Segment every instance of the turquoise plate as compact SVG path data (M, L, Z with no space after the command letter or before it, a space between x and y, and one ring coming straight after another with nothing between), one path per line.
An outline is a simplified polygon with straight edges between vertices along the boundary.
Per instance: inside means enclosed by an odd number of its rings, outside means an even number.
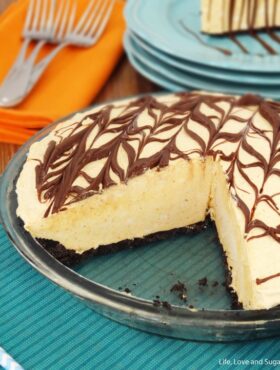
M135 44L127 34L124 40L125 49L131 63L141 74L161 86L169 90L178 91L186 89L206 90L221 93L226 93L238 95L249 93L258 94L268 98L276 99L280 99L280 91L278 87L261 87L258 85L250 85L239 83L230 83L219 81L219 80L196 76L193 74L177 69L157 59Z
M200 1L186 0L182 1L174 0L129 0L125 10L125 14L128 28L138 35L147 42L167 53L185 60L204 65L220 68L242 71L279 73L280 69L280 55L271 55L256 41L250 36L246 34L238 36L243 45L250 50L251 54L244 54L240 50L228 37L216 37L205 35L200 32ZM265 33L261 37L268 42L280 53L280 45L272 40ZM211 46L217 46L231 51L233 55L227 56L211 47ZM194 35L186 31L183 25L187 26L191 30L203 40L201 44ZM207 43L209 47L203 43Z
M243 81L247 84L265 85L272 86L280 86L280 73L265 73L267 74L259 73L253 73L241 71L240 72L215 68L201 65L186 61L180 58L177 58L166 53L146 42L142 39L136 34L132 32L128 31L131 42L140 49L142 49L152 56L165 63L180 70L185 71L192 74L196 76L201 76L229 82L235 82Z

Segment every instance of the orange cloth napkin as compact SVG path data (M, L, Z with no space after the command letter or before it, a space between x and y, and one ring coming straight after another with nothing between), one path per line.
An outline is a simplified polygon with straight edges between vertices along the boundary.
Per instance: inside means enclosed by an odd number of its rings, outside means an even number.
M86 48L68 47L61 51L51 63L29 96L18 107L7 109L0 108L0 142L8 142L18 144L22 144L39 129L47 125L55 120L90 104L108 78L122 53L122 40L125 24L123 17L124 1L118 0L115 5L112 15L104 33L99 41L94 47ZM21 36L29 0L20 0L8 8L0 18L0 75L0 84L16 58L22 42ZM77 20L88 4L88 0L78 0ZM43 57L53 46L46 46L39 57Z

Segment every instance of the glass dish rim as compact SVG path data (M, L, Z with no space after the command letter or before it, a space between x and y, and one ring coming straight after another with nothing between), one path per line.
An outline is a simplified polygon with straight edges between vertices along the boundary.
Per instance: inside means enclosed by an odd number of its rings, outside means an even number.
M9 194L14 191L16 180L24 162L30 146L48 134L56 125L72 117L76 114L85 112L111 103L124 101L128 99L138 98L147 95L157 96L170 94L170 92L161 92L137 95L116 99L93 105L70 114L58 120L44 128L37 133L22 146L18 150L11 160L0 178L0 220L9 238L14 246L27 262L40 273L62 288L83 300L89 301L93 304L101 305L105 308L126 314L135 315L154 324L163 320L171 324L174 323L190 327L197 321L201 327L221 328L225 326L237 326L243 329L261 326L272 321L280 325L280 306L269 309L253 310L199 310L173 305L171 310L161 309L154 306L152 301L129 295L88 279L58 261L33 239L33 243L14 229L12 223L17 219L16 214L11 214L7 203Z

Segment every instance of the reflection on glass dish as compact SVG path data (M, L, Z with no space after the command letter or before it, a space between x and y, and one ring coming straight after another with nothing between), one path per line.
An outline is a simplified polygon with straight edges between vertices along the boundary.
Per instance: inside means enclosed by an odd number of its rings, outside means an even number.
M15 183L32 143L44 137L54 127L48 127L37 135L17 153L6 170L2 179L0 199L2 205L2 216L3 224L13 244L28 261L44 275L87 303L99 312L120 322L141 329L164 335L188 339L213 340L238 340L279 334L280 309L252 311L230 310L230 298L225 291L225 275L223 267L223 259L213 226L210 224L199 233L192 233L175 236L160 242L150 243L138 248L104 256L99 256L77 266L73 269L67 268L52 257L24 230L20 221L16 216L17 201L15 193ZM172 287L179 281L186 286L186 296L183 300Z

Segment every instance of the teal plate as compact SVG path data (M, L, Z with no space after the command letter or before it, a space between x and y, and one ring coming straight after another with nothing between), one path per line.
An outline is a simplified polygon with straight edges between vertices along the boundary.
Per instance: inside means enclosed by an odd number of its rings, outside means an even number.
M185 89L191 89L208 91L238 95L249 93L257 94L267 98L271 98L277 100L280 98L280 91L278 87L263 87L259 85L236 83L223 82L219 80L202 77L183 71L169 65L164 62L159 60L145 50L141 48L126 33L124 43L126 52L131 63L141 74L166 89L173 91L179 91Z
M17 251L39 272L96 311L123 324L153 333L171 337L209 341L226 341L256 339L280 334L280 307L267 310L232 310L230 297L225 288L225 273L223 257L214 226L210 224L198 232L191 231L187 234L174 236L160 242L146 243L141 247L121 251L117 253L94 257L72 269L65 266L52 257L41 245L26 232L16 214L17 204L15 185L31 144L40 140L52 130L56 123L43 129L19 149L4 172L0 186L1 221L6 232ZM170 290L179 280L187 286L187 302L181 300L177 293ZM61 309L58 304L57 309Z
M195 63L189 62L183 59L172 56L166 53L146 42L137 35L131 31L127 31L132 44L139 50L141 49L152 56L165 64L178 69L178 70L193 74L195 76L210 78L231 83L236 83L242 81L243 83L257 85L273 87L274 86L280 87L280 73L253 73L241 71L240 72L204 66Z
M216 37L205 35L200 32L200 1L186 0L182 1L174 0L143 0L139 1L135 0L129 0L125 10L125 14L128 28L155 47L173 56L189 61L203 65L219 68L230 69L238 71L245 71L268 73L279 73L280 69L280 55L271 55L256 41L250 35L244 34L237 37L247 49L250 50L250 54L244 54L240 50L228 37ZM280 44L274 42L267 34L261 34L261 37L272 45L275 50L280 53ZM215 46L232 51L232 55L228 56L210 47ZM202 39L203 43L197 41L196 37L185 30L182 24L186 26Z

